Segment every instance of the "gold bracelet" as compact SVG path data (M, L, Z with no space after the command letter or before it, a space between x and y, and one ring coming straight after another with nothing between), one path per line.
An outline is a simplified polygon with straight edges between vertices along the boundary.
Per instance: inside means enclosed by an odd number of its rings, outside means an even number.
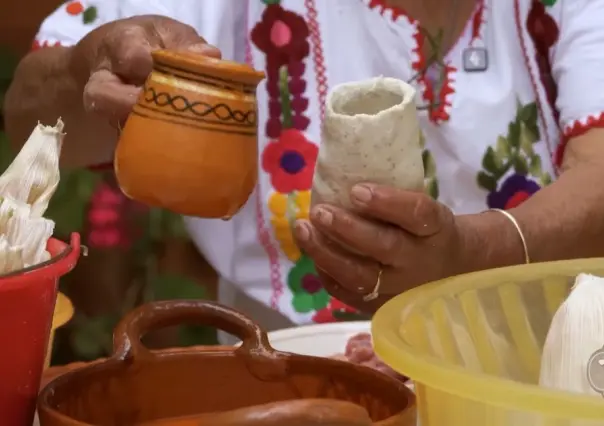
M525 264L529 264L530 260L528 248L526 240L523 232L518 222L514 216L510 213L501 209L497 209L489 209L489 211L494 211L498 212L502 214L514 225L521 240L524 252L525 258Z

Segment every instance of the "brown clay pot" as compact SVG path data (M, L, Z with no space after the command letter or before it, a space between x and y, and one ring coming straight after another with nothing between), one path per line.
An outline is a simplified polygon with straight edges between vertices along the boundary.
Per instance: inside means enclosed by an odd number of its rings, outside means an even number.
M230 218L243 206L255 187L258 167L256 87L265 75L246 65L207 57L199 54L185 52L157 51L153 55L154 67L145 84L137 102L123 129L115 154L115 171L119 185L127 196L146 204L164 208L186 215L210 218Z
M134 425L165 419L174 419L174 424L183 424L182 417L196 416L211 424L250 426L258 424L258 416L267 410L266 404L271 404L270 411L278 414L274 419L263 417L268 425L275 419L284 424L326 425L320 418L309 419L308 414L314 403L320 411L325 406L311 399L332 399L356 404L364 408L376 426L416 426L414 394L402 383L372 369L342 361L279 352L270 347L266 334L248 318L235 311L212 302L200 301L166 301L149 304L130 312L119 324L114 335L114 354L106 360L60 376L44 388L39 397L38 406L41 426L103 426ZM194 349L152 352L142 345L140 337L152 329L179 324L186 321L214 326L239 337L243 344L238 348L209 351ZM359 418L347 403L340 409L334 408L327 417L337 425L359 425ZM300 410L300 399L305 408Z

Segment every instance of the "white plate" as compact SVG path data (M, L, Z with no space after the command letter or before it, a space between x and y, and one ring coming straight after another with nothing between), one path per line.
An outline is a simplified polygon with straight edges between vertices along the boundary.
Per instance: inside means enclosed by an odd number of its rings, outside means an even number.
M305 355L327 357L344 352L348 340L353 336L359 333L370 332L370 321L359 321L357 322L348 322L310 325L284 329L268 333L269 340L272 346L277 350Z
M350 338L357 334L365 332L370 333L371 324L370 321L360 321L356 322L348 322L310 325L279 330L268 333L269 341L274 348L281 351L313 356L329 357L344 352L347 343ZM410 389L414 391L414 384L409 380L406 384Z

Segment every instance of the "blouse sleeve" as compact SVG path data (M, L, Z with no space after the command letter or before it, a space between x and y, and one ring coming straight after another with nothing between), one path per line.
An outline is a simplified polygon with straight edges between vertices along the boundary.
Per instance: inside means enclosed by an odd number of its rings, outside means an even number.
M560 114L560 123L563 133L563 142L580 135L595 127L604 127L604 0L558 0L551 14L557 15L559 26L559 38L551 54L552 68L552 75L557 84L558 92L556 106Z
M65 2L60 6L43 21L34 41L33 48L57 46L72 46L94 29L106 23L110 22L119 18L119 9L118 4L119 0L78 0Z

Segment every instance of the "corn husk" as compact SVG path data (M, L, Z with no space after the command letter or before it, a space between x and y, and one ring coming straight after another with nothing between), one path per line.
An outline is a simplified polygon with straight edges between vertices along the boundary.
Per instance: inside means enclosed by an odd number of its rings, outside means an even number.
M590 384L588 373L589 364L591 356L604 345L604 278L586 274L579 274L568 297L561 305L552 320L544 345L542 356L539 384L548 388L590 395L600 395Z
M54 230L54 222L42 217L58 185L60 176L59 167L59 159L63 138L63 122L59 119L55 127L38 124L14 161L0 177L0 274L4 274L43 262L50 258L46 245Z

